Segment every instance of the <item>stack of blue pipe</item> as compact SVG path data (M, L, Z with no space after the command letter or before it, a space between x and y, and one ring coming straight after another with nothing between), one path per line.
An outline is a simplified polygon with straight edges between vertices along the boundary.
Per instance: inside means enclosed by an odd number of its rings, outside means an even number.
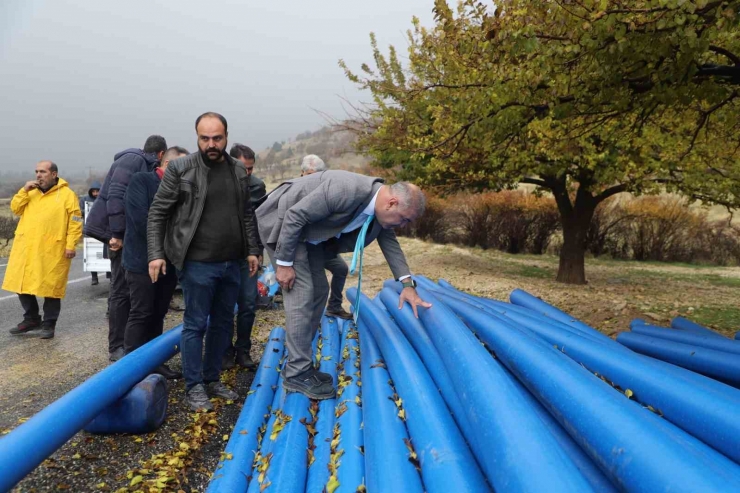
M209 491L228 492L431 492L740 491L740 390L720 381L634 351L524 291L514 290L508 303L469 295L446 283L419 278L418 294L434 305L415 316L409 306L398 309L399 283L388 281L373 300L351 288L347 297L353 304L359 295L362 308L357 324L328 318L323 319L316 348L318 366L333 376L340 390L336 398L318 403L281 390L276 369L268 381L277 387L260 394L261 387L248 397L224 459L215 472ZM733 340L707 341L709 351ZM691 334L705 341L714 336Z
M673 320L670 329L648 324L643 320L635 319L630 325L631 331L618 334L617 341L636 352L691 370L723 382L729 385L740 388L740 341L727 338L707 328L680 317Z

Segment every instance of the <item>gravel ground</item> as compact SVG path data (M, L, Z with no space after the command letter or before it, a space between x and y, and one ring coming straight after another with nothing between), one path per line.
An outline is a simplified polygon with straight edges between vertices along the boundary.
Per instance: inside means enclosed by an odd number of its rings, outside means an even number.
M77 434L16 486L13 491L35 493L59 491L70 492L121 491L171 491L202 492L206 489L211 473L215 468L228 438L243 406L243 402L226 403L219 399L214 400L215 411L211 413L192 413L184 403L184 380L168 381L169 403L166 422L156 432L145 435L95 435L83 432ZM256 360L260 358L271 329L284 323L283 310L258 311L253 332L252 358ZM235 368L222 373L222 380L244 397L254 376L253 372ZM31 414L49 403L48 398L29 396L27 407L21 408ZM167 326L175 326L180 322L182 313L170 312ZM178 354L168 364L174 369L180 369L180 358ZM157 478L169 478L166 482L157 483Z

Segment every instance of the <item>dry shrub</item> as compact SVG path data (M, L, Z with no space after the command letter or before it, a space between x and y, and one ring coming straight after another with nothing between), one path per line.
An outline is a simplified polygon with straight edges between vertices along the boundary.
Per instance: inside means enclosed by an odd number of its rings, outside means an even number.
M690 208L685 199L673 196L646 196L637 198L608 200L597 208L587 238L587 250L595 256L608 255L614 258L657 261L693 263L697 262L727 265L740 263L740 230L724 221L711 222L704 210Z
M554 201L550 198L541 197L522 191L506 191L497 193L469 194L460 194L450 199L453 205L449 208L451 221L448 235L452 241L486 249L493 248L512 253L529 253L542 254L546 249L553 234L559 227L558 213Z
M594 256L608 256L613 258L672 262L709 263L720 265L740 265L740 227L730 225L727 221L711 222L704 210L689 207L686 200L673 196L648 196L636 198L623 196L612 198L600 204L595 213L586 240L587 251ZM510 253L526 253L539 254L557 252L561 231L558 211L553 199L522 191L506 191L495 193L468 194L462 193L447 198L429 197L425 214L415 222L397 231L399 235L416 237L440 243L453 243L486 249L496 249Z
M0 216L0 241L0 245L6 247L9 243L14 237L15 231L18 223L17 219L11 216Z
M402 236L409 236L432 241L438 243L445 243L448 241L447 236L448 226L447 215L449 203L443 199L433 196L427 197L427 203L425 211L422 216L412 223L396 230L396 234Z

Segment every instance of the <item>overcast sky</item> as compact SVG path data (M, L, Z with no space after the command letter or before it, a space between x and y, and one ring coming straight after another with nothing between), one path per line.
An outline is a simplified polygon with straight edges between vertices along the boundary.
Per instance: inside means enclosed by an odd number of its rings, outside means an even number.
M32 169L39 159L53 159L62 169L79 170L89 167L108 167L115 153L129 147L142 147L147 136L156 132L166 137L168 145L180 145L195 151L194 119L204 111L220 111L229 121L229 142L241 142L260 150L272 143L321 126L324 121L315 109L342 116L341 96L353 101L368 100L347 80L337 63L341 57L354 69L372 61L369 33L374 31L382 48L393 43L404 56L407 48L406 34L414 14L430 26L433 0L316 1L178 0L0 0L0 170Z

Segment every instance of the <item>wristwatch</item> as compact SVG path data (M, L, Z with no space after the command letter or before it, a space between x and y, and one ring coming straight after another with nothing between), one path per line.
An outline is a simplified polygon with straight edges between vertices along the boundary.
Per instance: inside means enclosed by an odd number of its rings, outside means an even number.
M411 287L416 289L417 285L416 281L411 278L408 278L403 280L402 282L402 286L405 288Z

